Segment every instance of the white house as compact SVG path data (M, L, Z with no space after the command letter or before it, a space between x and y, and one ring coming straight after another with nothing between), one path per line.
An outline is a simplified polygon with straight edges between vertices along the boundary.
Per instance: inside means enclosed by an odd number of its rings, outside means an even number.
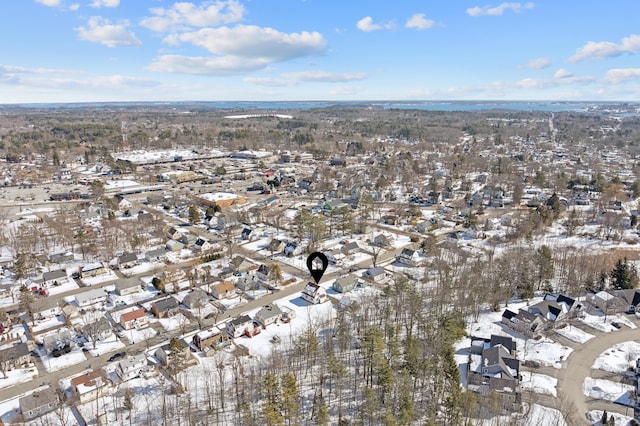
M78 306L82 308L104 301L107 297L107 293L102 289L93 289L88 291L75 295L75 299Z
M133 356L128 356L124 359L119 362L116 368L117 376L123 381L127 381L139 376L141 372L147 364L147 360L145 354L143 353Z
M327 297L325 289L316 284L312 282L308 282L301 294L302 299L310 303L315 304L319 304L325 302L327 299Z
M237 338L246 333L244 332L251 331L254 327L253 320L247 315L243 315L234 319L228 323L226 327L229 335L233 338Z

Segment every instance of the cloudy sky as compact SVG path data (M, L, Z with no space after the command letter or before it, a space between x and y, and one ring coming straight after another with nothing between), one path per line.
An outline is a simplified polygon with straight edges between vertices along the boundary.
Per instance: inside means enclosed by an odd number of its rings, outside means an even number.
M640 0L542 0L530 2L514 2L422 0L371 1L329 0L227 0L174 2L162 0L5 0L0 9L0 103L112 101L249 100L439 100L462 99L556 100L640 100Z

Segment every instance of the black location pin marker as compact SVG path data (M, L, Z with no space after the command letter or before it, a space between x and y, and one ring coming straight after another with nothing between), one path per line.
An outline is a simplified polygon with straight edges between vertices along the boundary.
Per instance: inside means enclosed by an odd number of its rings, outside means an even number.
M309 255L307 259L307 266L312 276L317 285L326 270L328 266L328 259L323 253L319 252L314 252Z

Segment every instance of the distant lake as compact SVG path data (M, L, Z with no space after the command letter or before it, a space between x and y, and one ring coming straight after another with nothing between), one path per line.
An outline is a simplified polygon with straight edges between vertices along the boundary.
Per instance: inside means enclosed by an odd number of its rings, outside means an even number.
M622 106L627 111L617 114L637 115L640 110L640 103L620 102L596 102L544 101L275 101L271 102L247 101L185 101L183 102L118 102L96 103L55 103L4 105L0 105L0 109L4 107L40 108L49 109L100 108L120 108L155 107L184 109L195 108L211 108L229 110L302 110L324 108L334 108L407 109L437 111L477 111L500 110L526 111L563 112L569 111L582 112L602 110L609 106L618 108Z

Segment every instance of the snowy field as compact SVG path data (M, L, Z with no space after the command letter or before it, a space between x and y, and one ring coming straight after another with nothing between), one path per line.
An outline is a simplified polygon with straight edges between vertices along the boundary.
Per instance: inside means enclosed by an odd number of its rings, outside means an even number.
M97 357L103 354L111 352L126 347L113 332L112 335L103 341L97 341L95 350L93 347L93 342L86 343L85 347L89 348L89 352L95 357Z
M615 345L600 355L595 361L592 367L594 369L599 369L615 373L623 374L629 371L629 368L635 366L635 362L640 356L640 343L634 341L630 341Z
M35 326L31 326L32 333L37 334L41 332L50 328L59 327L65 325L65 318L61 315L57 315L53 317L45 320L36 321Z
M634 387L622 383L601 379L594 379L590 377L586 377L583 386L583 393L589 397L614 402L623 405L632 405L634 398Z
M46 289L48 290L50 296L61 294L78 289L79 287L77 283L72 279L70 279L58 286L52 286Z
M103 274L97 275L93 277L87 277L81 278L82 283L86 286L91 286L104 283L110 281L117 280L118 276L111 270L107 269L107 272Z
M554 330L556 333L572 341L582 344L595 337L593 334L588 333L577 327L569 325L569 326Z
M557 396L557 379L553 377L541 374L528 372L529 371L520 371L522 378L520 382L520 386L523 391L531 391L535 393L552 395L553 397Z
M544 425L551 426L566 426L567 424L564 419L561 412L555 409L543 406L537 404L533 404L525 419L517 423L520 426L540 426Z
M172 331L179 330L189 324L189 319L185 317L181 312L169 318L162 318L158 319L158 321L166 331Z

